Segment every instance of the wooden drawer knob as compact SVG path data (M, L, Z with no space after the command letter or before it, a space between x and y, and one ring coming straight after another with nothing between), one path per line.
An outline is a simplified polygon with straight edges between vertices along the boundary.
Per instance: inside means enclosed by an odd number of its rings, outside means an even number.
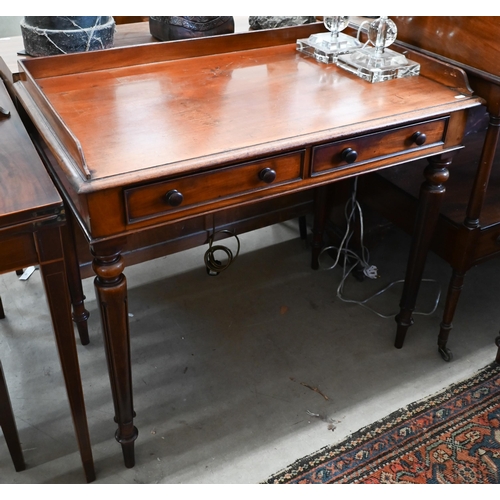
M266 183L272 183L276 178L276 173L273 169L269 168L265 168L260 171L258 175L259 179L265 182Z
M179 206L182 203L183 199L183 195L179 191L174 189L166 193L165 197L166 201L170 206L175 207Z
M349 164L354 163L358 157L358 153L354 150L351 148L346 148L341 152L341 156L344 161Z
M412 142L419 146L423 145L426 141L427 138L425 133L424 133L417 131L411 136Z

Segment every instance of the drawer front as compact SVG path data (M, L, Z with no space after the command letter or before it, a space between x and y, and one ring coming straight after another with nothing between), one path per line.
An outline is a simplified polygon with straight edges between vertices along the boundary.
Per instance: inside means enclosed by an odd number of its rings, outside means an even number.
M268 158L264 160L227 167L157 183L125 190L125 203L128 222L132 223L147 219L166 215L186 210L196 213L196 207L202 207L206 209L209 204L218 204L222 207L228 204L227 200L239 196L270 189L290 183L298 182L302 179L304 151L300 151L289 154Z
M446 130L447 118L442 118L399 128L335 142L314 147L312 165L312 176L319 175L336 170L347 168L400 155L422 149L433 147L444 144Z

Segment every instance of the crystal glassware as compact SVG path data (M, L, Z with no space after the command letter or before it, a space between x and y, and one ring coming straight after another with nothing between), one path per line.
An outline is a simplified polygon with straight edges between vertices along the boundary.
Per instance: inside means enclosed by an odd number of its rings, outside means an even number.
M382 16L374 21L361 23L358 32L358 40L363 25L368 24L368 31L367 29L368 40L363 47L352 53L339 56L337 63L338 66L372 83L410 76L415 76L419 74L420 68L419 64L409 60L402 54L387 48L396 40L397 34L397 28L395 23L386 16ZM372 47L368 46L370 43Z
M339 55L349 53L363 46L356 38L340 32L347 27L349 20L349 16L324 16L323 19L324 26L329 30L325 33L312 34L308 39L301 39L297 40L297 50L307 56L312 56L318 61L324 63L335 63Z

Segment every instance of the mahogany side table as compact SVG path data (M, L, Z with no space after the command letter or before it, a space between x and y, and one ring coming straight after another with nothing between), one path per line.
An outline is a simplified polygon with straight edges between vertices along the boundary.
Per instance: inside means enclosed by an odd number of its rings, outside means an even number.
M468 111L482 102L471 94L464 71L409 50L407 56L421 64L421 76L371 84L332 65L324 65L296 52L296 40L325 29L321 23L304 26L152 44L20 61L19 81L13 84L18 98L37 131L33 137L74 218L88 255L91 249L95 288L101 314L117 426L116 439L121 444L126 467L135 466L134 443L138 434L134 422L127 294L125 266L205 243L214 230L227 229L242 232L301 215L301 209L314 202L313 267L320 252L330 186L337 181L421 158L430 159L422 180L420 209L415 228L398 322L398 336L403 337L411 324L416 298L452 157L460 149Z

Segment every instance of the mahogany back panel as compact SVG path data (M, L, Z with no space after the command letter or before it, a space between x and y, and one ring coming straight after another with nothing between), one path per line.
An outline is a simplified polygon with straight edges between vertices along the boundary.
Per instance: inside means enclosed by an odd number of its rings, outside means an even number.
M487 73L492 77L498 77L497 81L500 85L500 66L498 62L499 49L500 17L490 16L426 16L398 17L390 17L396 23L398 31L398 40L402 41L466 66Z
M500 17L484 16L466 16L436 17L394 17L398 27L398 39L413 48L417 47L419 51L429 54L441 60L457 65L466 71L471 87L476 94L486 100L488 112L496 116L500 115L500 66L498 62L498 55L500 51L500 40L498 36L500 29Z

